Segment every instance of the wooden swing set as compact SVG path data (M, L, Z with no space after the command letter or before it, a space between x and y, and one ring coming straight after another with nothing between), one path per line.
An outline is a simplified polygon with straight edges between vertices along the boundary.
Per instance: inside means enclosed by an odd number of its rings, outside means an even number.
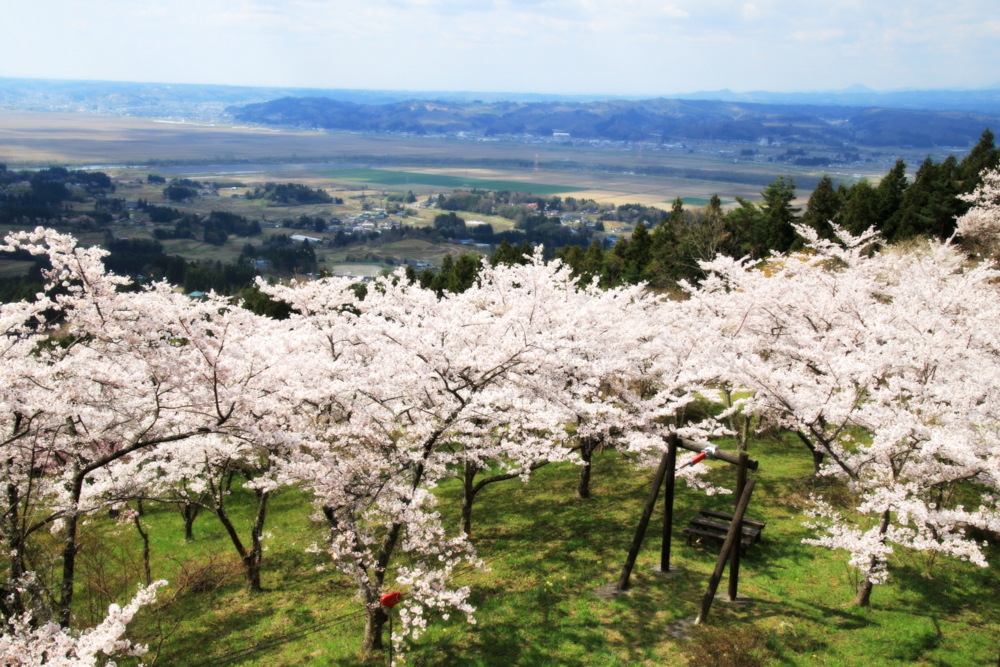
M736 503L733 515L704 509L684 531L689 539L704 538L722 542L722 548L707 588L696 623L703 623L707 618L728 559L730 567L728 590L728 601L737 602L741 552L745 552L760 536L765 523L744 518L756 480L747 480L747 470L758 470L758 461L750 458L746 452L734 453L719 449L713 445L704 446L671 434L667 440L667 448L661 459L616 588L620 593L628 590L630 577L658 497L661 485L665 487L664 511L660 565L660 573L670 573L670 556L676 474L677 449L681 448L698 453L693 463L706 458L724 461L737 467Z

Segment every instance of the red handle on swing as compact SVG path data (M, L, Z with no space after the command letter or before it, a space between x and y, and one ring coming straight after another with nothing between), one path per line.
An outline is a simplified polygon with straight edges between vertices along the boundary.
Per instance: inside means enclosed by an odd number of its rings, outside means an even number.
M707 453L703 451L697 454L692 460L678 468L678 470L688 466L692 466L702 461L707 457Z

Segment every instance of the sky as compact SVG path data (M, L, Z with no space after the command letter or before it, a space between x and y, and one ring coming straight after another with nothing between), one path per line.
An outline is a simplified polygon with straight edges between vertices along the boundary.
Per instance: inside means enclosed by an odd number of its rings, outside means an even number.
M858 84L877 90L908 88L980 88L1000 86L1000 3L996 0L666 0L371 0L355 1L293 0L270 2L223 0L1 0L0 77L393 90L520 92L575 94L659 95L723 89L778 92L835 90Z

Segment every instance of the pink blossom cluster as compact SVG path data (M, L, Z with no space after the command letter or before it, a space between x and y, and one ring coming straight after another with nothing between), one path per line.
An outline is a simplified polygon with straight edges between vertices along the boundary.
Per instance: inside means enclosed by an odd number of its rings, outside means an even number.
M122 607L115 604L110 605L107 617L97 626L78 633L50 622L35 626L31 622L31 615L27 613L7 620L9 631L0 635L0 664L11 667L42 665L54 667L114 667L116 663L107 659L116 656L138 657L147 653L147 649L122 638L128 624L140 608L155 602L158 588L166 585L167 581L158 581L145 588L141 588L131 602Z

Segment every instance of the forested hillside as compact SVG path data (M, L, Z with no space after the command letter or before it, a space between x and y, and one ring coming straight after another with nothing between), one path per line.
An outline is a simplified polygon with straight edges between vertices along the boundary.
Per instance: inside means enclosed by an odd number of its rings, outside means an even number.
M415 100L388 104L360 104L321 97L289 97L227 109L239 121L269 125L374 132L405 132L417 134L471 132L487 135L519 135L551 136L557 131L576 139L602 139L616 141L661 141L712 140L756 142L762 139L778 141L792 139L833 146L850 143L866 146L963 147L973 144L985 125L998 126L997 117L961 112L802 105L775 105L734 102L660 99L641 101L498 103L484 104Z

